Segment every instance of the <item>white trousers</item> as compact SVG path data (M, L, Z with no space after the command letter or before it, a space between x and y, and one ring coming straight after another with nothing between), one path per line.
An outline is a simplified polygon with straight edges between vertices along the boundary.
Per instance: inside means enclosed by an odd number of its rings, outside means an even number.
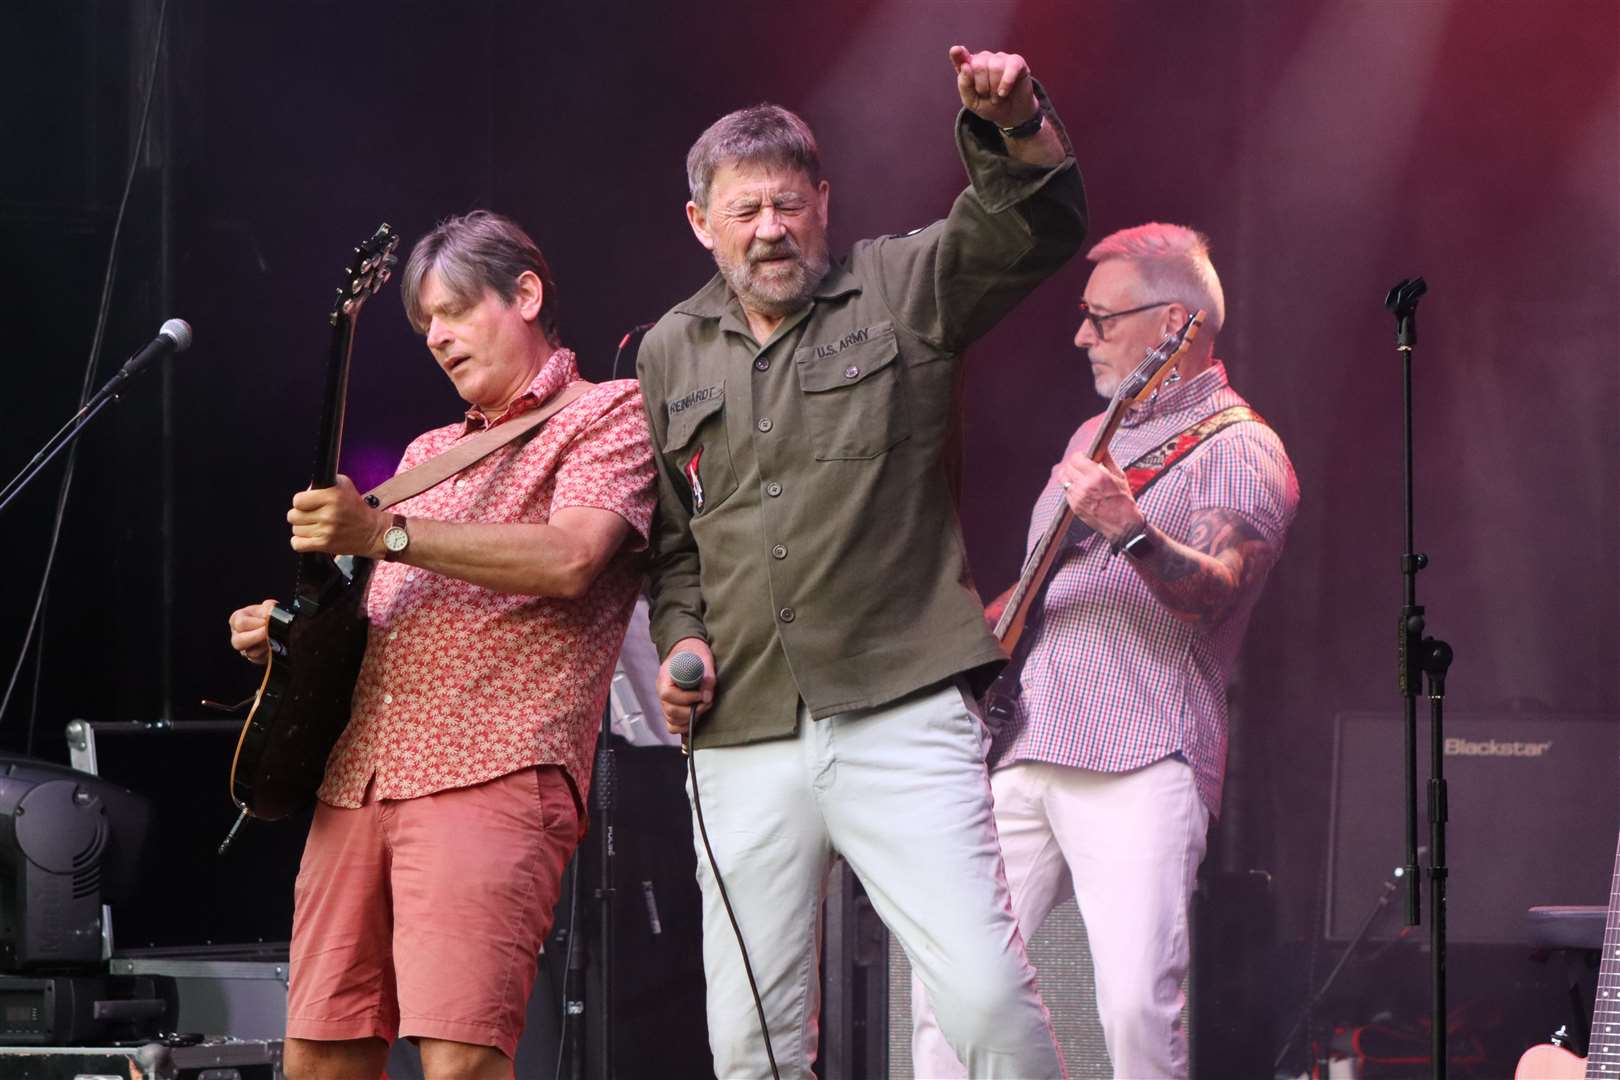
M695 762L702 817L757 980L781 1077L810 1078L818 1037L820 912L832 857L840 853L862 883L878 915L900 942L935 1003L942 1037L979 1077L1062 1077L1056 1041L1013 917L991 810L986 733L973 705L951 681L883 707L812 721L801 704L798 735L789 739L697 751ZM710 1039L719 1078L771 1076L738 945L701 842L694 836L704 908L703 944Z
M1198 795L1190 768L1178 759L1168 758L1132 772L1112 774L1025 761L996 770L992 777L996 819L1017 922L1024 939L1032 935L1053 908L1074 893L1085 926L1093 964L1098 1008L1116 1080L1174 1080L1188 1076L1187 1036L1181 1025L1182 983L1189 967L1188 903L1206 843L1209 812ZM933 991L913 983L915 1076L935 1080L967 1076L928 1007Z

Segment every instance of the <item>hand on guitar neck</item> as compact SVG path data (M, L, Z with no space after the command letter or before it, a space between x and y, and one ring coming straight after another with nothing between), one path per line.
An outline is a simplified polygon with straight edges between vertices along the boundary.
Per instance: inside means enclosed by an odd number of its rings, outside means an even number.
M339 474L333 487L301 491L294 495L287 519L292 528L291 547L300 554L320 553L381 558L386 552L382 538L392 522L392 514L368 506L348 476Z
M1071 454L1052 469L1052 476L1059 483L1073 515L1115 547L1141 530L1146 524L1123 472L1105 448L1097 461L1082 450Z

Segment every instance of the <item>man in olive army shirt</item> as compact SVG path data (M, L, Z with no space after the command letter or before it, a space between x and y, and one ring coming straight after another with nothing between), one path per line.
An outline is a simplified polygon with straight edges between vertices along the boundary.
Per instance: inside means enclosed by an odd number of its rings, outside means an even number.
M768 104L728 114L705 131L688 154L689 223L720 272L649 331L637 362L660 468L652 579L652 633L665 661L658 688L671 730L684 730L695 706L694 765L709 836L753 968L781 1076L809 1077L817 1043L819 903L831 857L841 853L922 978L946 1038L974 1076L1060 1077L1063 1065L1011 912L991 811L984 728L970 693L1003 659L972 585L944 461L961 352L1077 250L1086 232L1083 187L1065 132L1020 55L950 49L961 105L955 136L971 181L946 218L914 233L859 242L844 261L831 262L826 245L828 194L813 134L797 115ZM700 848L709 1026L717 1076L770 1075L749 981L713 874ZM700 690L683 692L669 678L669 657L694 652L708 670Z

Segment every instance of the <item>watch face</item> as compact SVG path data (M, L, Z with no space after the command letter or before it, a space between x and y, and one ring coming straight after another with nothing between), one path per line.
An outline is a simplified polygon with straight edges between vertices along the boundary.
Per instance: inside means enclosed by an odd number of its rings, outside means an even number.
M397 526L393 526L386 530L383 537L384 546L388 551L397 553L405 549L408 543L408 534L404 528Z

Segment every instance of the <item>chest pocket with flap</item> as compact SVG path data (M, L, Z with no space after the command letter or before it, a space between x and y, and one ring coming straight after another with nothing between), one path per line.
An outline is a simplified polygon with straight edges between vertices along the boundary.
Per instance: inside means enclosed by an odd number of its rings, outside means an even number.
M670 411L662 452L670 469L688 486L686 506L695 517L713 509L733 493L738 485L726 428L724 405L724 381L718 385L684 395L665 405Z
M816 460L868 459L879 456L909 436L910 430L903 392L902 367L892 323L884 322L864 329L864 339L806 345L794 351L794 361Z

